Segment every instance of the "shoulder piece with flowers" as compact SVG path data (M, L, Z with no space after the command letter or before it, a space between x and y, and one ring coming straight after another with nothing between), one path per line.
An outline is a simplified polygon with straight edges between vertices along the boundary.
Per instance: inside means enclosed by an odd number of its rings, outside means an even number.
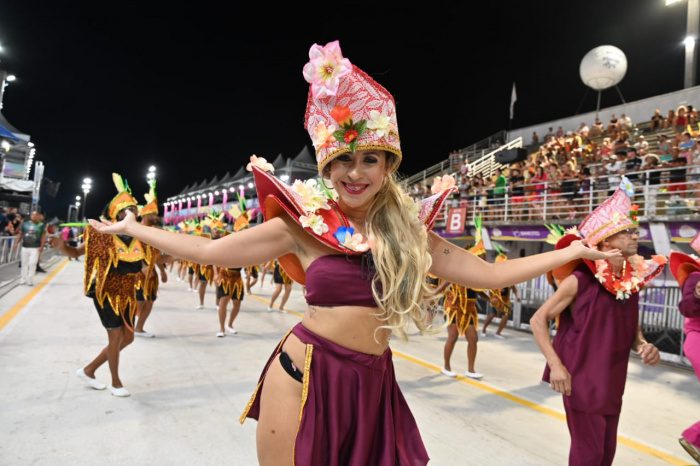
M365 253L370 249L369 241L354 230L352 226L337 204L337 192L316 179L297 180L290 186L272 175L269 165L264 158L253 156L247 170L253 172L261 210L266 221L285 213L311 235L330 248L340 253L354 255ZM437 192L414 207L418 217L428 229L432 228L436 216L446 199L454 190L453 186ZM278 259L291 278L300 283L305 283L305 274L297 257L291 253Z
M593 271L595 277L603 286L606 290L615 295L617 300L626 300L633 294L641 291L644 285L660 274L664 267L667 261L666 257L658 255L654 255L650 260L645 260L641 255L635 255L630 257L624 262L621 274L618 278L612 271L607 260L596 260Z

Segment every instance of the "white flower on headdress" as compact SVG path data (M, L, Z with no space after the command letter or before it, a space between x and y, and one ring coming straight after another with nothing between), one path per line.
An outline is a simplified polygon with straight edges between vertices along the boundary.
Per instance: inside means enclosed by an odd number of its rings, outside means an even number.
M329 231L329 227L328 226L320 215L315 214L311 214L308 216L304 215L300 216L300 222L304 228L311 228L314 233L318 235L321 235Z
M376 110L371 110L369 116L369 120L366 125L367 129L373 130L378 137L383 137L389 134L392 125L390 119L385 115Z
M299 197L299 202L301 206L307 213L311 213L315 212L319 209L330 209L327 197L318 185L316 179L310 179L305 181L295 180L291 188Z
M303 75L306 81L310 83L312 87L312 95L318 99L336 95L339 85L341 77L351 73L352 69L352 65L348 59L343 58L341 50L338 41L333 41L322 47L315 43L309 50L309 62L303 67Z
M272 164L267 162L265 158L252 155L250 158L250 163L246 166L247 171L253 171L252 167L254 166L258 168L263 171L267 172L274 173L274 168Z
M316 150L323 148L335 140L333 134L337 128L333 125L326 127L325 122L321 122L313 128L313 132L311 136L313 145Z
M432 194L437 194L449 189L451 189L456 186L456 181L454 177L450 175L446 175L442 177L435 177L431 190Z

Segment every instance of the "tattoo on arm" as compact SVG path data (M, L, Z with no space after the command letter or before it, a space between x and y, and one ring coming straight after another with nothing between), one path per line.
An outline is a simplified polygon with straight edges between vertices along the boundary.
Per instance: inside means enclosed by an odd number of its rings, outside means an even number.
M445 255L448 255L450 252L451 251L447 248L446 247L443 251Z

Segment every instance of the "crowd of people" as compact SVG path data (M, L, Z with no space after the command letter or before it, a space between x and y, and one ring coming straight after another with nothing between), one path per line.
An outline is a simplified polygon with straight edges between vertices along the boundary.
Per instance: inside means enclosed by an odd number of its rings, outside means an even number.
M458 175L459 194L454 196L455 200L464 201L483 211L485 220L510 220L575 219L584 214L590 203L598 203L616 188L623 174L644 191L643 213L650 216L659 213L658 202L667 199L690 198L684 193L695 192L700 184L700 129L697 110L690 105L669 111L665 119L658 109L647 123L635 125L625 113L618 119L614 114L606 127L598 118L591 128L583 122L576 131L550 128L541 141L537 132L533 133L527 159L511 164L506 169L496 168L492 171L472 171L468 162L458 158L450 158L460 161L449 169ZM416 200L430 192L430 182L417 182L411 188L411 194ZM508 217L504 210L506 193L509 199Z

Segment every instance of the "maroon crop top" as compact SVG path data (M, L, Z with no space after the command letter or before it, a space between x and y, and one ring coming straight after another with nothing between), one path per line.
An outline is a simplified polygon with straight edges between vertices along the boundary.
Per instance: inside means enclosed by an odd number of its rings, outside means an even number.
M376 273L371 254L367 253L357 256L335 255L327 255L319 257L310 264L306 271L306 301L310 305L329 307L338 306L352 306L377 307L372 292L372 281Z

